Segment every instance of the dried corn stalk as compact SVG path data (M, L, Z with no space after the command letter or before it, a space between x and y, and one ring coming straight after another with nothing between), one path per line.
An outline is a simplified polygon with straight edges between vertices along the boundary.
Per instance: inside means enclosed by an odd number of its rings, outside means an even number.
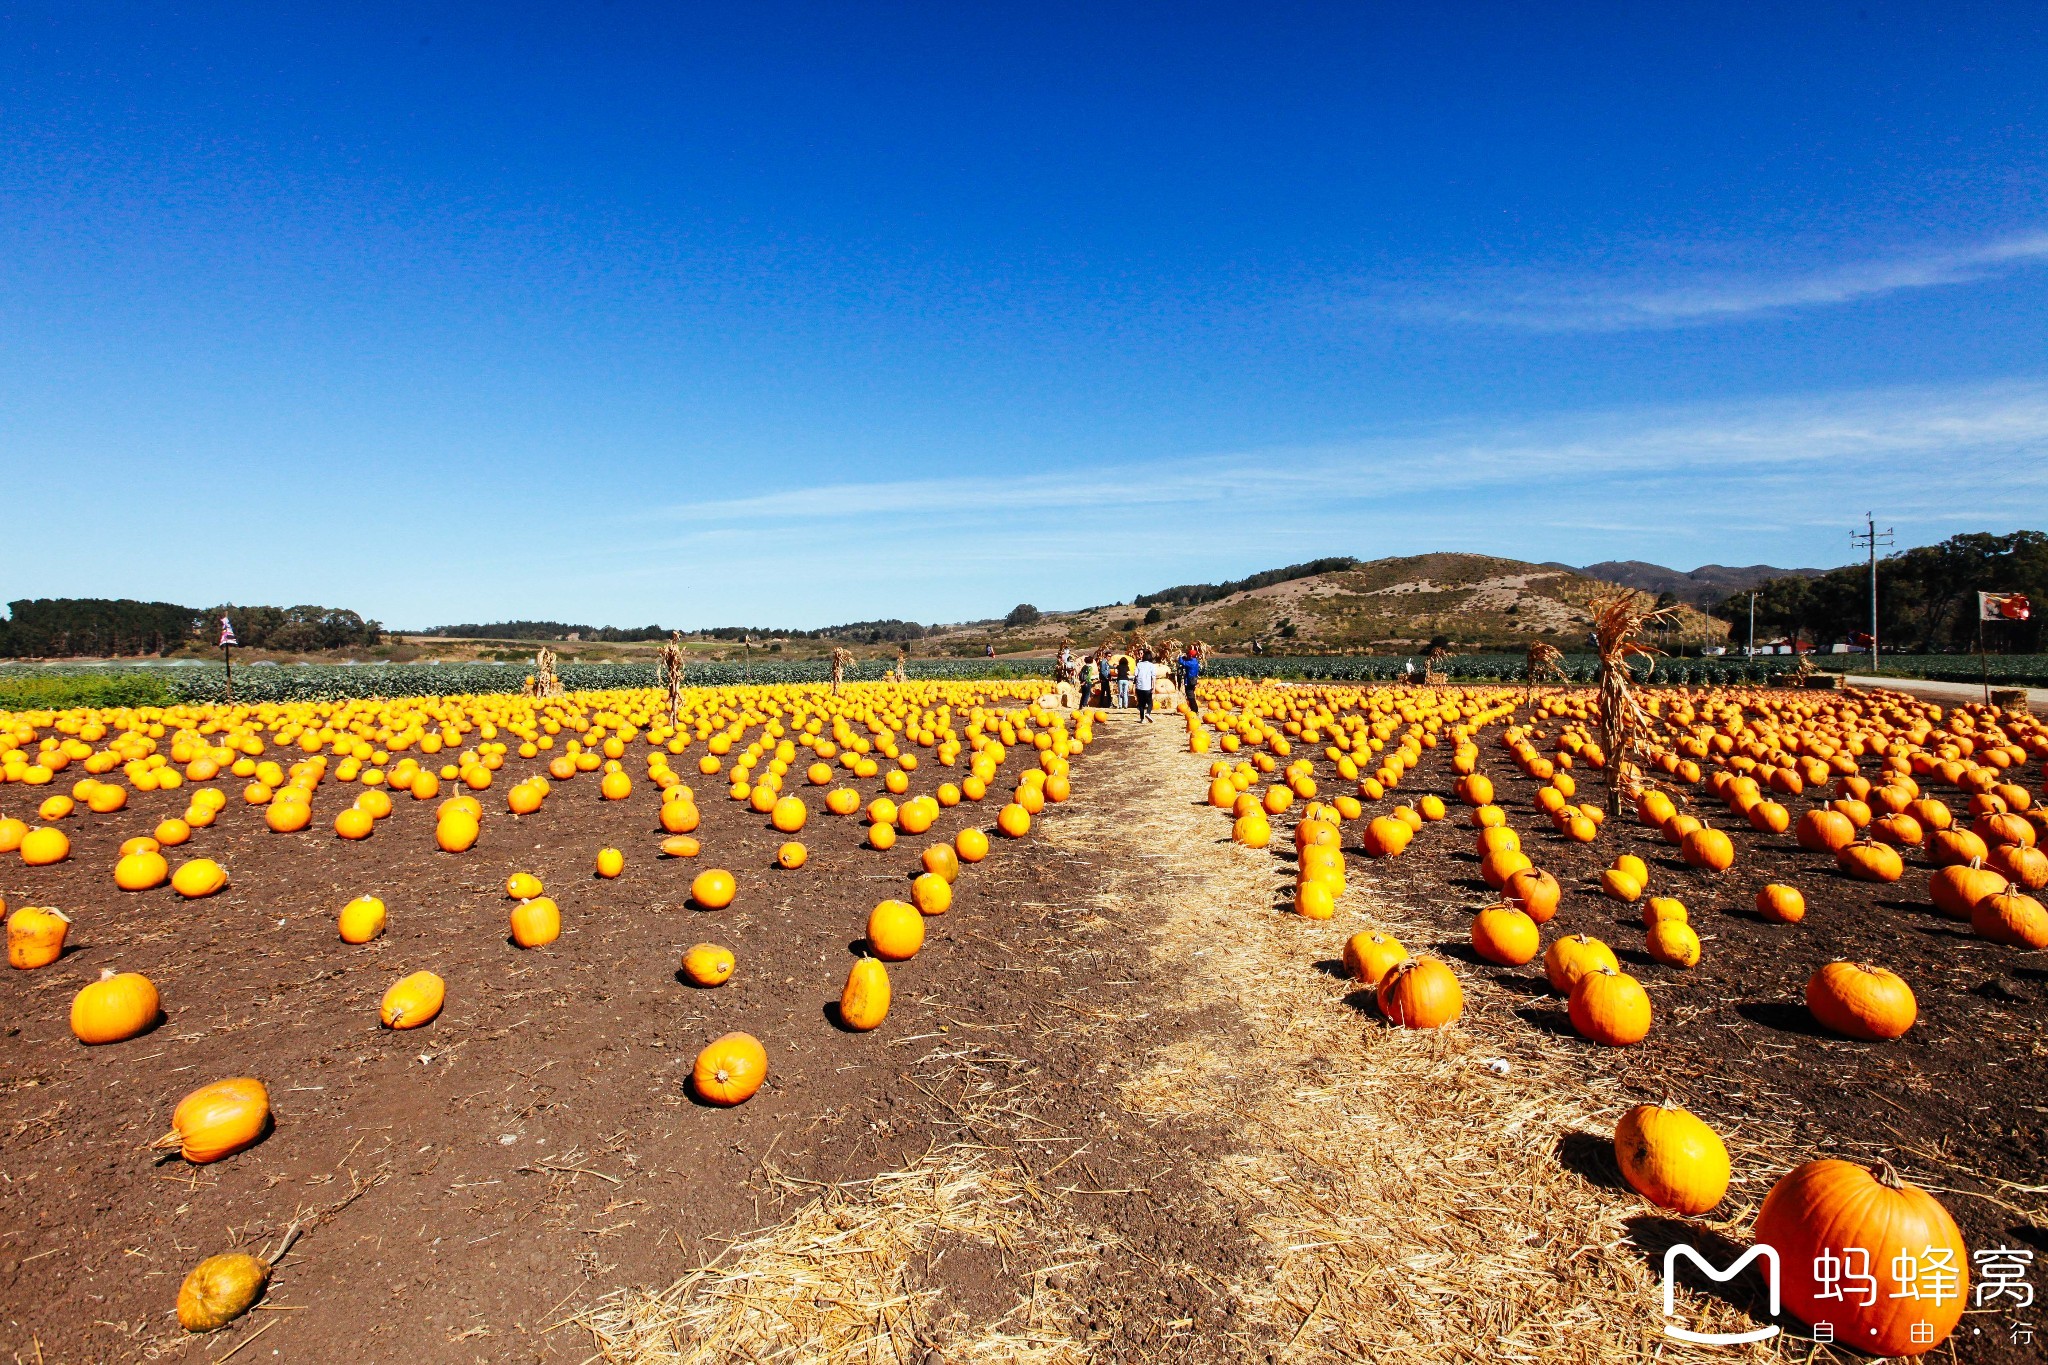
M1563 656L1561 651L1546 642L1534 641L1528 646L1526 664L1526 681L1532 685L1548 680L1565 681L1561 664Z
M850 650L842 646L833 648L831 659L831 688L834 695L838 695L847 667L855 663L855 657Z
M535 660L536 665L532 695L538 698L554 698L564 695L564 689L556 673L557 654L543 646L537 652Z
M670 641L660 650L661 676L666 696L668 726L672 731L677 724L684 681L684 655L679 632L672 632Z
M1596 650L1600 661L1599 700L1607 811L1611 817L1620 815L1624 800L1632 800L1639 792L1640 753L1651 722L1635 695L1628 661L1634 656L1655 657L1661 652L1637 639L1644 626L1672 618L1676 608L1655 609L1653 597L1626 588L1593 596L1587 606L1593 617Z

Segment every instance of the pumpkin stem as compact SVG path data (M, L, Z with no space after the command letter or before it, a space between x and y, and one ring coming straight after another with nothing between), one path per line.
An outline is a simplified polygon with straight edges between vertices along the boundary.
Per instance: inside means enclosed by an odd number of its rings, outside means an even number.
M182 1146L182 1135L175 1129L150 1144L151 1150L163 1150Z
M277 1250L263 1258L267 1264L274 1267L300 1237L302 1230L300 1223L295 1220L287 1229Z
M1873 1170L1874 1176L1881 1185L1892 1190L1901 1190L1905 1183L1887 1159L1879 1158Z
M110 967L103 967L100 974L99 981L105 981L113 979L118 974L116 970Z

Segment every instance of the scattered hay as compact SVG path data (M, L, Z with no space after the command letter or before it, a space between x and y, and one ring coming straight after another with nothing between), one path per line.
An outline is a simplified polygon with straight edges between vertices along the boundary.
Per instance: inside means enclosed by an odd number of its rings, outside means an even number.
M613 1365L786 1360L848 1365L916 1365L939 1342L947 1362L1012 1361L1036 1365L1067 1365L1088 1356L1065 1332L1072 1306L1046 1285L1043 1272L1031 1276L1032 1293L1007 1316L972 1336L956 1336L940 1302L943 1292L914 1273L950 1240L963 1239L1035 1260L1073 1248L1047 1248L1046 1233L1064 1222L1023 1172L990 1164L960 1149L946 1149L909 1168L827 1188L781 1224L742 1241L659 1294L633 1288L616 1292L575 1320L595 1337L596 1358Z
M1628 1100L1612 1077L1591 1075L1569 1043L1542 1035L1513 1013L1520 998L1466 971L1467 1013L1457 1026L1425 1033L1381 1025L1355 986L1326 975L1348 934L1369 926L1393 932L1422 954L1441 931L1380 898L1358 865L1335 920L1319 923L1283 913L1288 867L1277 857L1224 843L1213 811L1170 794L1199 792L1205 758L1178 752L1164 734L1118 755L1162 792L1123 894L1146 905L1160 976L1177 982L1189 1029L1174 1043L1136 1064L1123 1101L1151 1123L1227 1120L1236 1148L1203 1175L1256 1239L1233 1294L1246 1321L1230 1342L1238 1355L1292 1361L1348 1359L1419 1361L1727 1358L1662 1337L1655 1253L1632 1245L1649 1206L1574 1169L1611 1160L1601 1149ZM1752 1325L1728 1304L1681 1295L1682 1325L1712 1332ZM1073 811L1049 838L1115 841L1115 817ZM1751 1361L1783 1357L1770 1343L1748 1349Z

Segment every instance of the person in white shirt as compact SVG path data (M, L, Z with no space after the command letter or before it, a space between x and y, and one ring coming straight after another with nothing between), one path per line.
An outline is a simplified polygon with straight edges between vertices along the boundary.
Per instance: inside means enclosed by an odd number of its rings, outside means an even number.
M1141 723L1150 721L1158 666L1152 659L1149 647L1141 650L1134 671L1134 677L1138 718Z

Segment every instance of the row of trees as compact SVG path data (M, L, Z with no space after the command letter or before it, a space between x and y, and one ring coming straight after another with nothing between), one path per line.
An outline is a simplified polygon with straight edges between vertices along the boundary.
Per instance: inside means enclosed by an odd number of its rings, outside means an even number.
M26 599L9 602L9 620L0 623L0 658L107 657L170 653L190 645L211 646L218 638L218 622L224 614L233 622L240 645L292 653L377 645L384 638L381 624L350 611L311 605L289 607L223 605L201 610L175 604L117 599Z
M1189 606L1220 600L1238 592L1251 590L1321 574L1357 568L1362 562L1352 557L1339 556L1323 558L1255 574L1243 579L1214 584L1191 584L1174 586L1157 592L1137 595L1133 605L1144 607L1168 604Z
M1888 556L1877 563L1879 644L1888 649L1918 652L1974 650L1978 639L1977 596L1978 591L2022 592L2039 608L2048 607L2048 533L2026 530L2004 535L1970 533ZM1755 605L1758 638L1782 636L1816 645L1864 639L1870 624L1869 568L1864 564L1846 566L1816 577L1780 577L1757 585ZM2043 642L2039 615L2029 622L1988 624L1984 634L1985 647L1994 652L2038 652ZM1750 593L1730 595L1711 612L1732 624L1735 642L1745 639L1750 608Z
M635 628L597 627L559 622L523 620L481 624L448 625L422 633L438 637L464 639L565 640L573 636L582 641L633 642L668 639L671 630L655 625ZM873 644L921 639L932 629L912 621L892 619L849 623L812 630L725 626L681 633L687 637L732 641L744 639L829 639Z

